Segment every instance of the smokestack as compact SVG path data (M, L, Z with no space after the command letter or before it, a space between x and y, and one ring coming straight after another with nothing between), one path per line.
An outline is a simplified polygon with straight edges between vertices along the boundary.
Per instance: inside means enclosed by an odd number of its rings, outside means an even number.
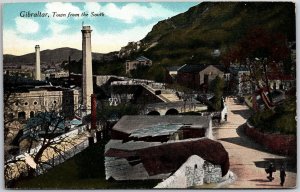
M70 77L70 73L71 63L70 65L71 61L71 56L69 56L68 61L68 83L70 87L71 82Z
M85 111L86 109L87 114L90 114L91 104L91 96L93 93L93 85L92 66L92 61L91 42L91 34L92 30L91 30L90 26L82 26L82 55L83 65L82 76L83 80L82 91L82 104Z
M40 46L38 45L35 46L36 59L35 68L36 66L35 71L35 79L37 80L41 80L40 64Z
M93 93L91 96L91 129L96 130L97 127L96 126L97 117L96 110L97 106L95 93L94 95Z

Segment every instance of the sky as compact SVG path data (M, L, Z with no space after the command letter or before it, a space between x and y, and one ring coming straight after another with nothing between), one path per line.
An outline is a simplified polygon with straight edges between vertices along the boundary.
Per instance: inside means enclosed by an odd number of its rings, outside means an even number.
M127 45L128 42L142 40L157 22L187 11L190 8L200 3L198 2L141 2L143 3L133 2L128 3L122 2L85 2L87 3L79 2L44 2L40 3L8 3L3 6L3 54L21 55L33 52L35 45L40 45L41 50L52 49L63 47L68 47L81 49L81 31L82 25L90 25L92 29L92 52L107 53L113 51L119 51L121 47ZM45 17L29 17L28 14L41 12L47 14ZM87 13L87 16L82 16L82 13ZM73 14L69 18L69 13ZM105 16L100 16L102 12Z

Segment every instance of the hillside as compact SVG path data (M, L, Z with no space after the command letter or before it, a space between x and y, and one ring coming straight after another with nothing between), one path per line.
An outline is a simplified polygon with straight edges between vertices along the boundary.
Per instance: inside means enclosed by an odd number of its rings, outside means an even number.
M48 50L43 50L40 52L41 56L41 63L51 65L53 62L53 64L60 63L65 60L65 61L68 60L69 56L71 57L71 60L75 60L77 61L81 59L82 57L82 52L81 50L65 47L63 48L59 48L51 50L47 49ZM35 52L19 56L9 55L3 55L3 61L4 65L9 65L14 64L12 65L30 64L34 64L35 62ZM93 53L92 52L93 59L96 60L101 60L103 59L108 60L112 59L112 57L114 53L109 54Z
M185 63L210 63L215 64L219 62L220 56L233 45L249 31L253 28L263 28L269 31L282 33L287 36L289 41L295 41L295 4L286 2L204 2L191 8L186 12L165 20L158 22L141 42L141 48L128 56L128 58L133 58L141 54L151 59L156 63L164 66L175 65L181 65ZM221 54L214 55L214 50ZM127 49L131 49L128 45Z

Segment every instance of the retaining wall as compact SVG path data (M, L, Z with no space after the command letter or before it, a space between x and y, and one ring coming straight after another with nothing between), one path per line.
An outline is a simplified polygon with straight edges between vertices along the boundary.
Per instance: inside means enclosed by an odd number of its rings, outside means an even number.
M264 133L260 131L252 126L247 122L247 123L244 130L245 134L254 140L258 143L264 146L270 150L275 153L286 155L290 155L292 156L297 154L296 140L296 136L292 135L286 135L271 133Z

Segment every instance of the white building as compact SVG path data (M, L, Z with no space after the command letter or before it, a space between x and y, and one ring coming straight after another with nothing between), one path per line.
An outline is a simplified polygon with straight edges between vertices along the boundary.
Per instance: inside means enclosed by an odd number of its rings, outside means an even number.
M59 87L45 86L29 88L23 88L11 94L8 101L10 103L10 107L6 111L9 117L20 120L26 120L31 117L34 117L36 113L41 112L54 110L58 112L62 115L72 117L78 108L79 95L79 91L74 89L68 89Z
M152 66L152 61L149 59L143 56L138 57L136 60L129 61L131 60L127 60L126 63L126 74L129 74L131 70L133 70L137 68L139 66Z

